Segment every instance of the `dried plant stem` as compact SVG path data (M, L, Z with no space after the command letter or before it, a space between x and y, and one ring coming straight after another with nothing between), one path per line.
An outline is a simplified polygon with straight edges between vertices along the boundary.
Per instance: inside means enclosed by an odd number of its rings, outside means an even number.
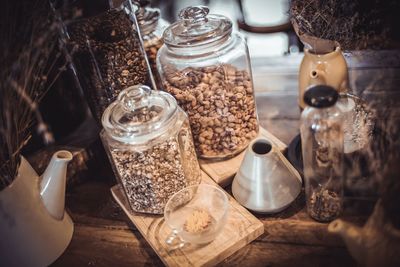
M43 138L45 144L49 144L54 142L54 139L52 134L49 130L45 122L44 122L41 114L38 107L38 104L31 99L28 95L25 90L14 81L10 82L12 88L17 92L19 96L23 99L30 109L30 111L34 113L35 115L36 120L38 124L37 128L38 132Z
M52 143L54 139L39 110L39 102L65 68L66 62L61 62L62 53L57 46L58 29L59 25L53 21L48 3L44 1L13 1L0 10L0 59L1 66L0 71L0 111L0 191L12 183L16 176L20 161L21 150L32 137L31 130L35 129L42 138L45 144Z
M397 13L400 7L400 2L396 0L344 0L340 1L332 0L291 0L290 11L291 18L297 25L301 33L313 37L326 40L337 41L344 50L358 50L368 48L377 49L390 46L390 42L398 38L398 29L393 25L398 25L400 21L399 17Z

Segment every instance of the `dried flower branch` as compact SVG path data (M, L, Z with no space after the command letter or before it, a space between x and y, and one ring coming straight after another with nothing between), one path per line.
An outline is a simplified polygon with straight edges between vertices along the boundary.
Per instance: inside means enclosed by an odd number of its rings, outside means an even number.
M390 46L394 40L399 41L399 32L395 25L399 25L399 17L397 13L400 7L400 2L396 0L344 0L340 1L332 0L291 0L290 11L291 18L298 26L300 32L304 34L322 39L335 41L339 42L342 48L346 50L356 50L368 48L377 49Z
M47 3L43 1L17 1L8 5L0 12L0 34L1 44L0 61L2 65L0 72L0 110L0 191L9 185L15 177L19 166L21 149L27 144L31 137L31 128L35 127L46 143L52 143L53 137L39 111L38 104L48 90L64 68L63 63L61 68L55 68L63 58L57 46L58 26L53 20Z

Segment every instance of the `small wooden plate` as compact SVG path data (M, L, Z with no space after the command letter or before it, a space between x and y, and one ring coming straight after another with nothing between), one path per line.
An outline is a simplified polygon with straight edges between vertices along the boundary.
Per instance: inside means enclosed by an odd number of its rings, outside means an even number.
M245 150L235 157L226 160L220 161L207 160L203 159L199 159L200 166L202 170L206 173L217 183L221 186L224 187L230 184L239 168L243 159L245 152ZM284 143L272 134L263 128L260 127L260 129L258 137L264 137L267 139L282 152L287 148L286 144Z
M239 204L228 194L229 201L230 205L227 223L221 232L214 241L206 245L202 246L185 245L183 248L170 251L165 241L171 231L165 222L163 216L149 215L133 212L130 208L120 186L116 185L110 189L114 198L150 245L164 263L168 266L213 266L220 262L261 235L264 231L263 223L256 218L248 211ZM202 171L203 175L202 183L204 183L216 185L214 181Z

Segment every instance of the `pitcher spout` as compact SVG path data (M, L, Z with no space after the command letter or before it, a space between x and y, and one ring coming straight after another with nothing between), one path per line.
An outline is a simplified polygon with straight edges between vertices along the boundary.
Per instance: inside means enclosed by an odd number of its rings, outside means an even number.
M310 73L310 84L320 85L321 84L326 84L326 75L324 70L318 68L319 66L317 68L317 69L312 70Z
M49 164L42 176L40 187L40 193L44 204L49 213L55 218L59 220L63 218L64 214L66 181L66 175L67 167L68 163L72 160L73 156L69 151L62 150L57 152L53 155Z

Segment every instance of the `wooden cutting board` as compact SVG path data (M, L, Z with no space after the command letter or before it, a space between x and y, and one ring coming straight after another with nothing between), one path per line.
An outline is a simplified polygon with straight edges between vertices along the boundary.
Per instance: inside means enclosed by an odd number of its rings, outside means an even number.
M163 262L168 266L213 266L220 262L261 235L264 231L263 223L261 222L248 211L239 204L228 194L230 206L229 211L228 220L222 231L213 242L204 246L185 245L183 248L170 251L165 241L171 230L166 224L162 216L149 215L132 212L129 206L120 186L117 185L111 188L112 195L143 236L148 242ZM202 183L212 184L216 185L214 181L207 175L203 171L203 178Z
M239 168L244 156L245 150L235 157L226 160L220 161L216 161L200 159L198 160L202 170L206 173L217 183L221 186L224 187L230 184ZM272 134L263 128L261 126L258 137L264 137L268 140L282 152L287 148L286 144L284 143ZM297 173L297 170L292 169Z

